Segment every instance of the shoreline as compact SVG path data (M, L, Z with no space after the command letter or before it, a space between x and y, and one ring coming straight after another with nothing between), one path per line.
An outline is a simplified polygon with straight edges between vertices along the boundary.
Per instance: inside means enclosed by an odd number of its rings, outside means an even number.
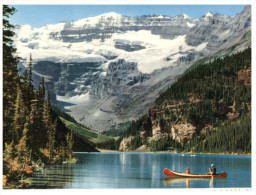
M100 152L102 153L115 152L115 153L119 152L119 153L123 151L114 150L106 149L95 148Z
M129 151L120 151L116 150L104 149L96 148L99 152L104 153L111 153L109 152L114 153L158 153L169 154L167 153L174 154L187 154L194 155L198 154L211 155L236 155L247 156L251 156L251 153L199 153L185 152L181 152L165 151L153 151L155 152L147 151L135 151L137 150Z

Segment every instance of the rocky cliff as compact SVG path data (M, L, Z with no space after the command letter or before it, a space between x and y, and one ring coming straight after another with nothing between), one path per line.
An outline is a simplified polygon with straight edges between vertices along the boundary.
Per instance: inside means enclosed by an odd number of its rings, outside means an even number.
M142 138L146 138L150 137L156 140L164 136L170 136L175 140L179 142L191 139L193 135L197 134L197 127L192 124L185 119L179 119L179 115L185 112L188 106L195 105L201 101L199 99L195 100L191 98L189 103L187 102L167 102L161 105L155 106L149 109L148 114L148 120L144 123L142 127L141 134Z

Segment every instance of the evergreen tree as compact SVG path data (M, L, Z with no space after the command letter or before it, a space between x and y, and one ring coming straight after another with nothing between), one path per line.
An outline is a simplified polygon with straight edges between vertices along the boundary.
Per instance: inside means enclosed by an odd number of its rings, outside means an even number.
M18 143L18 141L21 137L21 136L26 119L27 118L25 118L27 114L24 101L23 102L22 93L20 88L18 85L17 94L16 102L15 106L15 110L13 124L13 139L14 143Z
M30 150L28 149L27 142L28 123L27 122L24 126L23 134L20 140L19 139L19 143L16 146L16 160L18 163L27 164L30 162Z
M3 175L4 174L6 173L4 172L10 168L5 169L5 166L9 166L7 165L11 163L10 162L14 159L15 155L15 147L14 142L9 143L11 144L5 143L5 148L3 156L4 171Z
M43 76L38 86L38 88L36 94L36 98L38 101L38 105L43 109L44 102L45 98L45 85L44 78Z
M52 123L52 128L48 130L48 143L47 145L49 153L49 162L51 162L54 156L55 143L55 139L57 127L57 118L53 124Z
M43 114L44 112L44 102L45 90L44 83L44 79L43 77L38 87L38 89L36 92L36 99L32 100L30 116L30 132L32 133L31 135L32 143L36 143L31 145L34 149L33 151L38 155L40 154L40 148L45 148L48 140L47 131L47 127L45 126Z
M57 125L57 121L56 119L54 123L52 123L51 107L50 100L50 94L48 91L47 101L44 102L43 120L44 122L45 129L47 133L48 137L47 147L49 154L49 162L51 162L53 157L54 147L55 141L55 137Z
M42 109L40 109L39 101L37 100L33 100L32 103L31 107L31 111L27 121L28 123L28 145L32 152L32 157L35 159L39 157L40 155L40 150L41 148L45 148L45 143L47 142L47 138L46 134L44 130L44 127L42 115Z
M67 145L66 150L67 156L69 159L73 157L73 143L74 145L73 134L72 133L68 133L66 137L66 141Z
M50 102L50 96L48 92L47 101L44 102L43 114L43 118L44 124L46 128L46 129L50 129L52 124L51 114L50 107L51 109L50 105L51 107Z
M3 175L10 175L12 171L13 167L13 160L15 156L15 147L14 142L9 143L11 144L5 143L5 149L3 155Z
M30 53L29 67L28 80L28 86L27 91L28 89L27 96L29 101L31 102L32 99L34 99L34 89L32 75L32 57Z
M22 97L24 100L27 111L30 112L31 110L31 101L36 98L35 97L34 87L32 81L33 83L32 76L32 58L30 54L29 69L29 71L26 70L28 69L25 69L23 75L21 77L21 81L22 81L21 85L22 93L23 96Z
M15 8L12 8L6 5L3 5L3 142L6 143L6 142L10 143L12 140L12 136L11 129L13 120L13 116L15 111L15 104L17 93L16 88L19 82L18 70L17 65L19 59L16 54L16 50L13 46L13 42L12 38L15 34L13 31L14 26L9 23L8 18L15 13Z

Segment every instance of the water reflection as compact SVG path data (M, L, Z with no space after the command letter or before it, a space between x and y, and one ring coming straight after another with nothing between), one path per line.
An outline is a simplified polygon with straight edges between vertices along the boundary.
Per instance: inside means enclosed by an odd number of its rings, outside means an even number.
M214 178L185 178L179 177L181 178L175 177L173 178L167 178L163 179L163 184L166 186L172 186L176 184L177 184L181 185L182 183L185 184L186 188L190 188L191 186L190 187L191 182L196 181L206 182L209 183L209 188L214 188Z
M126 172L125 171L125 165L126 159L126 155L125 155L121 153L119 156L120 164L122 169L122 173Z
M213 155L197 155L195 156L175 154L160 154L116 153L89 153L76 153L75 155L78 160L76 164L66 164L47 167L44 171L35 173L32 178L32 188L36 188L40 189L47 188L81 189L108 188L126 188L211 188L244 187L250 187L251 183L251 177L250 158L242 156L237 157L233 156L221 155L217 156ZM218 165L218 170L223 169L228 173L228 179L219 179L189 178L168 178L163 174L163 170L167 167L179 172L185 172L188 166L192 167L192 172L203 172L208 169L208 165L212 162Z
M70 188L72 183L73 174L73 170L72 165L68 164L64 164L66 165L62 165L50 166L46 167L46 169L35 172L34 173L32 179L31 177L32 188L41 189L63 188Z

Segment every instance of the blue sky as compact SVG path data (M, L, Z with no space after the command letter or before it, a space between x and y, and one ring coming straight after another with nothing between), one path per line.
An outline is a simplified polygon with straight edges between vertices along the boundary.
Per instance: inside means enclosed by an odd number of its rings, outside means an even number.
M128 16L138 16L148 14L159 14L171 16L175 16L183 13L188 15L194 18L198 18L204 15L208 12L216 12L226 14L232 16L242 11L245 5L13 5L18 11L11 17L10 22L13 24L22 24L20 25L28 24L34 27L41 27L47 24L55 24L61 21L68 21L77 20L82 18L96 16L105 13L110 12L114 12L122 14Z

